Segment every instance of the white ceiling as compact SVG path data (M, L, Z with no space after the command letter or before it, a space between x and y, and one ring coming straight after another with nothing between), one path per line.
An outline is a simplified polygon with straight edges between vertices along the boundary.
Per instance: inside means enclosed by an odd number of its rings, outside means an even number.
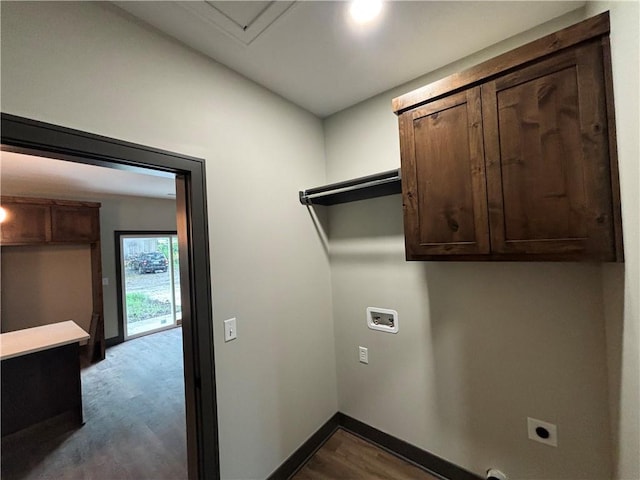
M138 18L321 117L329 115L443 66L582 6L586 2L568 1L390 1L384 3L382 14L374 23L364 26L355 26L348 16L348 3L343 1L252 2L238 1L125 1L113 3Z
M371 25L357 27L347 17L348 3L341 1L130 1L114 3L122 9L315 114L324 117L438 68L584 5L583 1L482 1L468 2L404 1L384 2L382 16ZM90 198L94 195L128 195L170 198L169 193L175 193L175 181L152 172L148 175L35 157L25 158L17 154L2 151L0 163L1 194L11 195Z
M0 154L0 194L6 195L61 198L90 199L103 196L116 195L153 197L165 199L175 199L175 180L173 174L149 170L145 173L135 172L26 155L3 151Z

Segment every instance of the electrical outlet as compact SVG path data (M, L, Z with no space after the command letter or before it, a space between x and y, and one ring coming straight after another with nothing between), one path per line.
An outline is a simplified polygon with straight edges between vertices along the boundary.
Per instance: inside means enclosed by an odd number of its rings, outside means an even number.
M527 418L528 434L528 438L530 439L550 446L557 447L558 438L557 433L557 425L529 417Z
M365 347L359 346L359 361L364 364L368 364L368 349Z

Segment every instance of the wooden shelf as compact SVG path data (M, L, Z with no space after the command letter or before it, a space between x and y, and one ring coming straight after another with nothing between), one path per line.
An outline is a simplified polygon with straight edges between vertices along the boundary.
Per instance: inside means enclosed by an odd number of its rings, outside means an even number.
M323 205L327 206L401 193L401 172L400 168L380 173L326 185L305 190L299 192L299 196L300 202L304 205Z

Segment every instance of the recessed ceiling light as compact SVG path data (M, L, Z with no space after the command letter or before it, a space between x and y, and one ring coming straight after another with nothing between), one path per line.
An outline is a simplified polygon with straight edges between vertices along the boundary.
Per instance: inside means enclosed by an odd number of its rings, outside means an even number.
M366 23L378 16L382 8L382 0L354 0L351 2L350 13L353 19L358 23Z

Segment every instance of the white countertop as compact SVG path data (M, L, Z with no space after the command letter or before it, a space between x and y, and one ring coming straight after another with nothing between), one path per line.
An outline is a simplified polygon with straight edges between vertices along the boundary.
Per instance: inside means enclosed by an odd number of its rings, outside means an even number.
M0 359L3 360L41 351L76 342L82 342L89 339L89 334L80 327L74 321L65 321L57 323L24 329L0 334Z

